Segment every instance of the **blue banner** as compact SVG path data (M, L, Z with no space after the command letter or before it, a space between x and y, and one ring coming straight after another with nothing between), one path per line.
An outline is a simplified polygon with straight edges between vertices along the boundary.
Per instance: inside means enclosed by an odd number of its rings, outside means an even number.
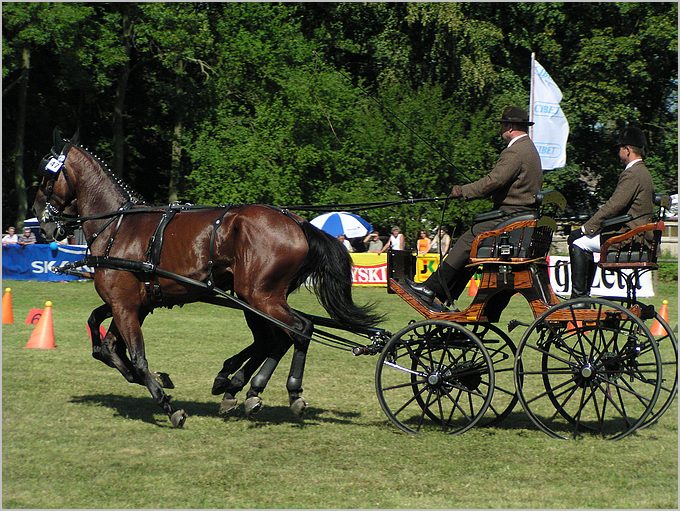
M81 260L85 257L86 246L76 245L57 245L57 249L52 249L49 244L37 244L23 246L12 244L2 246L2 279L54 281L77 280L78 277L54 273L50 268L63 266L69 262Z

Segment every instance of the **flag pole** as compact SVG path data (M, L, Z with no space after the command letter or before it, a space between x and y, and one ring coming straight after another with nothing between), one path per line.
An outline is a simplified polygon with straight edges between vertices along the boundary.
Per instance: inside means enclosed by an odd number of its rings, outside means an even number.
M533 52L531 53L530 76L530 94L529 117L529 121L534 121L534 71L535 53ZM532 137L533 135L533 126L529 126L529 136Z

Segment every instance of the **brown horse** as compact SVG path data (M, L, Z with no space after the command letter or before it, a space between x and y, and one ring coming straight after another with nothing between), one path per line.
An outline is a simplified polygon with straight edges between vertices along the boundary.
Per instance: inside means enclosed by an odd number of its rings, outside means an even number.
M281 358L292 344L294 349L287 385L291 409L300 416L307 405L301 395L304 364L314 324L288 306L287 296L303 283L308 282L331 317L349 329L374 325L381 319L371 312L371 307L355 305L351 293L351 259L342 245L298 216L266 205L239 205L220 207L148 206L117 178L93 155L73 141L67 141L56 135L51 153L41 163L43 178L32 207L47 237L65 237L64 223L75 222L82 226L89 247L87 264L95 267L94 285L104 304L93 311L89 321L93 337L93 356L120 371L129 382L144 385L170 418L174 427L182 427L186 418L184 410L174 410L162 387L172 388L172 383L164 373L152 373L148 368L141 326L146 316L157 306L170 307L196 301L224 304L226 298L217 296L214 290L229 290L245 303L245 317L254 337L253 343L238 354L226 360L213 385L213 394L225 393L220 409L227 412L236 406L236 395L253 375L245 404L246 415L250 415L260 409L262 392ZM107 317L113 318L104 341L99 338L98 326ZM67 213L76 210L77 220Z

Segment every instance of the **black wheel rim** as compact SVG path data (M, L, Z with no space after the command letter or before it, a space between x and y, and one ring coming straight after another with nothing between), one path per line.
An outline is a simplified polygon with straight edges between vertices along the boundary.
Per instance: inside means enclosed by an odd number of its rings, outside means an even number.
M453 434L463 433L476 424L487 409L493 395L494 377L491 358L480 340L472 333L458 324L444 321L422 321L411 325L396 334L383 349L376 368L376 391L381 407L391 422L401 430L410 433L431 430L438 430Z
M655 321L659 322L665 331L660 336L656 336L656 340L658 347L661 361L662 371L662 378L659 396L650 413L639 429L647 427L655 423L669 408L677 394L677 366L678 354L677 339L671 327L659 314L655 312ZM647 324L651 327L652 321L648 321Z
M583 434L592 434L611 439L623 438L641 426L653 409L660 391L662 380L662 367L656 341L642 321L625 308L606 300L589 298L564 302L548 310L528 328L518 347L515 365L515 381L519 399L528 416L543 431L556 438L571 438ZM573 306L586 301L597 313L597 320L588 322L580 321L579 311ZM571 322L548 320L553 314L567 312Z

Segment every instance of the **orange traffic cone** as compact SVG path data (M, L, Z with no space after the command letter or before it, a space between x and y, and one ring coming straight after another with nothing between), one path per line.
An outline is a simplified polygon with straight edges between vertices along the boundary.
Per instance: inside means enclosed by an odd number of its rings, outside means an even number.
M478 285L474 275L473 276L469 281L468 290L468 296L472 297L476 296L476 295L478 291Z
M56 348L54 337L53 323L52 318L52 301L47 301L42 315L24 348L37 349L52 349Z
M666 335L667 333L665 328L656 318L650 330L651 334L656 337ZM662 305L659 311L659 315L667 324L669 320L668 305L668 300L663 300Z
M2 300L2 324L12 324L14 323L12 303L11 292L11 288L7 287L5 290Z

